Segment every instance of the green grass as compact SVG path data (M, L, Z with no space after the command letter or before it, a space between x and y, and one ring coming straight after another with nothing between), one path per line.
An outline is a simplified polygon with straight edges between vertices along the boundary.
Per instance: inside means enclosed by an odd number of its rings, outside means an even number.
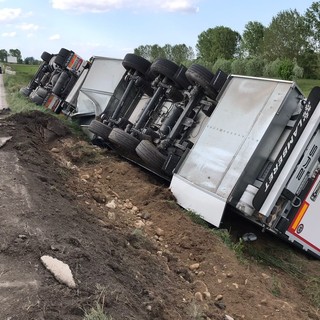
M244 262L244 254L243 256L244 248L244 243L242 239L240 239L237 241L235 241L233 240L229 231L225 229L212 229L212 232L221 239L224 244L230 249L235 252L236 255L240 262Z
M307 97L309 93L314 86L320 86L320 80L310 79L297 79L296 82L298 86L302 91L305 96Z
M17 64L4 64L12 69L11 70L18 72L16 73L22 73L33 76L35 74L39 67L39 65L35 65Z
M92 307L89 311L85 311L85 314L83 320L112 320L112 318L111 316L107 316L104 312L103 306L101 306L98 302L95 307Z

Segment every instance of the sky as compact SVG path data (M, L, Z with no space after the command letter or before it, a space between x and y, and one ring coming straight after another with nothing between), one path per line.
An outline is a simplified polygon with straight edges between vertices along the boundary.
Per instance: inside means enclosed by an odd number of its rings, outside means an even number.
M20 49L23 59L30 56L40 60L42 52L57 53L62 47L75 52L85 59L95 56L122 58L140 45L166 45L185 44L195 49L199 33L218 26L228 27L242 34L246 24L250 21L258 21L267 27L278 13L285 10L296 9L300 14L304 14L314 1L299 0L166 0L0 0L0 49Z

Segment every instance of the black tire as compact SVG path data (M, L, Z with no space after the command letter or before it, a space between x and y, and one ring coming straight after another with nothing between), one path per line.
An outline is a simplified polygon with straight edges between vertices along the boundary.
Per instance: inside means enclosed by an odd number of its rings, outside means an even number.
M44 51L41 56L41 59L47 63L49 63L53 55L45 51Z
M95 120L93 120L88 127L88 130L98 136L105 140L108 140L109 135L113 128L99 121Z
M20 89L19 92L23 95L27 97L29 96L32 90L31 89L27 87L24 87Z
M143 161L147 166L155 169L160 170L164 164L166 159L166 156L161 153L151 141L147 140L142 140L138 145L135 150L137 154Z
M41 87L38 87L36 90L36 94L40 97L44 99L47 95L48 93L48 92L45 88Z
M54 63L58 65L58 66L63 68L65 66L66 58L63 57L59 55L57 55L54 60Z
M44 98L40 97L37 93L33 92L31 96L30 94L30 97L31 101L38 105L42 105L44 101Z
M187 78L191 83L199 85L204 91L207 96L213 99L215 99L217 95L217 93L210 83L214 76L214 74L206 68L202 66L197 64L194 64L190 66L186 72L186 76Z
M174 77L177 72L179 68L179 66L173 62L169 60L161 58L159 58L153 63L152 64L150 68L151 72L155 74L156 76L161 75L165 76L173 82L175 83L175 77Z
M141 141L128 133L119 128L113 128L108 137L108 140L121 150L130 153L135 153L136 148L140 142Z
M61 48L58 54L60 56L64 58L65 59L70 55L71 51L64 48Z
M132 69L139 72L139 73L143 75L147 74L148 71L151 65L151 63L147 60L142 57L132 54L129 53L128 55L127 53L122 62L123 67L128 70Z
M61 94L62 90L67 84L69 80L69 76L67 72L66 71L62 71L60 75L53 87L52 90L53 93L59 96Z

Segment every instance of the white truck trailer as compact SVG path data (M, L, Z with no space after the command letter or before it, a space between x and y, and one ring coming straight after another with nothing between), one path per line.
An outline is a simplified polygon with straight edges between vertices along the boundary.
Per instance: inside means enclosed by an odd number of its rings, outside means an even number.
M320 212L320 87L313 88L307 99L303 95L294 82L268 79L237 76L230 75L218 97L218 102L210 118L206 119L202 133L192 148L180 162L176 168L169 187L181 206L197 213L205 220L215 226L219 226L227 209L231 208L265 229L294 244L320 259L320 234L319 230Z

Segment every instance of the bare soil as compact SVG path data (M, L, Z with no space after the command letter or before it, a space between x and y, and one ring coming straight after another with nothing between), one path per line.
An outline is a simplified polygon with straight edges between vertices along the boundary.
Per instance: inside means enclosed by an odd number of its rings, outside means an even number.
M239 258L236 254L237 250L230 250L211 229L195 223L187 213L177 206L166 182L108 150L93 146L86 140L75 136L57 119L41 112L22 113L0 119L0 137L12 137L0 150L0 306L0 319L12 320L41 319L83 319L85 312L99 303L112 319L163 319L167 320L212 319L252 319L289 319L293 320L320 319L319 311L305 292L308 288L304 276L296 277L281 269L262 264L244 254ZM257 250L283 250L283 259L293 255L303 267L299 272L320 278L319 261L311 259L272 235L260 233L255 227L230 214L222 226L232 230L235 238L244 232L253 231L258 235L258 240L248 245ZM41 255L50 255L70 265L77 285L76 289L71 289L60 283L45 269L40 260Z

